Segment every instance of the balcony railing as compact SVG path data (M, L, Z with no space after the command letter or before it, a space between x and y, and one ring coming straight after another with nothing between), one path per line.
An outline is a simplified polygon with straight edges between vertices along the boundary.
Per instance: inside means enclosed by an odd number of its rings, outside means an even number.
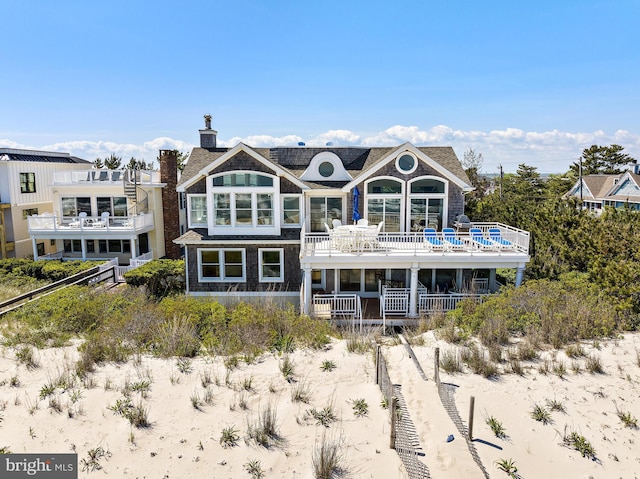
M134 216L122 217L112 217L92 216L82 217L74 216L40 215L36 215L28 217L28 228L30 233L39 232L57 232L55 231L73 232L119 231L117 232L133 231L131 232L154 227L153 214L148 213Z
M89 170L80 170L58 171L53 173L53 184L96 184L100 185L117 184L122 184L124 180L141 185L160 183L160 172L149 170L132 170L126 169L120 170L98 169L93 169Z
M529 244L530 236L529 232L498 223L473 223L472 227L481 229L483 241L468 232L457 232L453 234L447 234L440 232L427 236L421 232L379 233L373 235L369 232L354 228L350 231L343 230L327 233L301 233L301 256L310 256L345 253L354 254L367 254L371 255L392 254L421 255L431 253L445 254L452 253L514 253L527 254L529 250ZM499 230L499 235L490 235L489 229L495 229Z

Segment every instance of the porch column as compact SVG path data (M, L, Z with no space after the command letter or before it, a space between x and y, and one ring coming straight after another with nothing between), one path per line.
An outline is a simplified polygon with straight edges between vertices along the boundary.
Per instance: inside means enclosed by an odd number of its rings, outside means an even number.
M133 259L140 255L137 249L137 244L136 237L135 235L130 238L131 252L131 259Z
M84 239L81 239L81 251L82 259L84 262L87 258L86 257L87 250L86 243L86 239L82 238Z
M523 279L524 272L525 268L523 267L518 267L516 273L516 278L515 283L516 287L517 287L521 286Z
M490 292L495 292L497 288L496 281L496 272L495 268L493 268L489 270L489 276L488 287Z
M304 295L303 314L308 315L310 314L310 306L312 299L312 268L306 267L308 268L304 268Z
M418 276L419 268L415 266L412 266L411 269L410 286L409 301L409 308L408 317L417 317L418 315L417 307L418 299Z
M38 258L37 243L36 238L32 236L31 241L32 239L32 246L34 262L38 260Z
M456 287L457 291L462 291L463 285L463 270L461 269L456 269Z

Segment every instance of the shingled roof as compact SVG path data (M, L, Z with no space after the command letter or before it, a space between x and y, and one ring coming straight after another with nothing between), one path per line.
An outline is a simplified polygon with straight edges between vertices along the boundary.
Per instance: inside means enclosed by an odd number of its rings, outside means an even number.
M361 176L374 167L384 158L399 147L293 147L251 148L258 154L287 171L299 179L317 154L327 151L335 154L340 158L348 173L353 177ZM178 186L188 181L198 174L201 170L228 152L230 148L222 148L208 149L196 147L192 151L186 166L181 176ZM417 147L417 149L470 186L471 183L454 151L451 147ZM319 188L331 188L343 186L347 182L316 182L304 181L308 186L314 189Z

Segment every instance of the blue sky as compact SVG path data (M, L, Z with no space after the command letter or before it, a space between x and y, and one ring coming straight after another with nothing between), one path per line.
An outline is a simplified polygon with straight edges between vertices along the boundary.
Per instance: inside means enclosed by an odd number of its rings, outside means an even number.
M514 171L521 162L537 167L542 172L562 172L590 145L618 143L640 160L640 44L636 33L640 15L640 1L559 0L531 2L479 1L281 1L110 1L106 2L25 0L21 2L2 1L2 41L0 45L0 147L62 150L90 160L111 154L154 160L159 148L176 148L186 151L197 144L204 113L210 113L221 145L230 147L239 141L255 146L294 145L299 141L313 144L388 146L409 141L417 145L451 145L460 158L469 147L484 154L483 170L492 174L501 163L507 171Z

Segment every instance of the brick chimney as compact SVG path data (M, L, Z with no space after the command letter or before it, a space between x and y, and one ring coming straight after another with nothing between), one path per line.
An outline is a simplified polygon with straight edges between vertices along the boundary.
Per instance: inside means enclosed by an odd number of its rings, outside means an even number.
M166 185L162 190L162 197L164 232L165 257L172 259L180 259L180 247L172 241L180 236L179 213L179 204L176 190L177 182L177 164L178 150L160 150L159 154L160 172L161 182Z
M216 148L216 138L217 132L211 128L211 115L207 114L208 115L204 115L205 123L205 129L199 130L200 136L200 147L209 149Z

